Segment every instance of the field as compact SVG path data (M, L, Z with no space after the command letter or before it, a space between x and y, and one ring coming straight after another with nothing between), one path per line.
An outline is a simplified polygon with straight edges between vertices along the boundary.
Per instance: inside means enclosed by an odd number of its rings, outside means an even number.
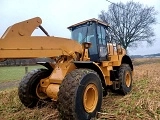
M97 119L100 120L136 120L160 120L160 65L160 59L135 59L134 62L134 77L132 92L125 96L123 96L111 93L108 94L103 100L102 110L100 114L97 115ZM49 120L56 119L58 120L58 112L55 107L53 103L49 103L44 107L42 108L28 109L21 104L18 98L17 93L17 87L10 89L4 89L0 91L0 120ZM4 67L0 68L0 80L1 84L7 83L4 81L8 81L15 80L11 82L14 82L18 80L24 75L25 71L24 72L24 67L20 70L17 68L12 68L11 66L12 71L4 72L8 70L8 68L3 69L3 68ZM16 71L20 71L18 73L14 72ZM12 74L14 74L13 76L9 78ZM33 68L32 66L29 70Z
M26 69L25 68L27 67L27 71L32 71L30 70L36 69L41 67L43 66L37 66L39 65L35 66L19 66L14 67L16 66L6 67L0 67L0 82L4 82L8 81L19 80L25 75Z

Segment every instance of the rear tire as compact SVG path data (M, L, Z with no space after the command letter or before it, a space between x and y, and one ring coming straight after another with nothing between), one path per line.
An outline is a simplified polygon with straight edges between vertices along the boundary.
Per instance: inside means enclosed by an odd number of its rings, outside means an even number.
M42 103L38 101L41 101L42 100L43 102L44 98L43 100L38 97L36 93L37 86L38 86L41 79L48 77L51 73L49 70L45 69L36 69L38 70L33 70L25 75L23 79L21 81L19 85L18 92L18 93L20 100L26 107L31 108L35 107L35 106L39 103L37 102Z
M102 97L103 95L101 81L99 77L95 71L87 69L77 69L67 74L62 83L59 90L58 97L58 105L57 107L60 113L60 117L64 120L89 120L94 117L95 117L97 112L100 111L102 102Z
M119 69L119 75L118 73L120 84L120 89L118 91L119 93L125 95L129 93L131 91L132 87L132 79L133 81L132 76L132 71L129 65L127 64L122 64Z

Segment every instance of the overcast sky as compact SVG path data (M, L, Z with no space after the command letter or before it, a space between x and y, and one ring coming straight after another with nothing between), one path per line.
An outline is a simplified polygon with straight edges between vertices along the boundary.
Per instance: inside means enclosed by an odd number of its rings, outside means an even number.
M50 35L54 36L70 38L70 32L71 31L67 30L67 27L73 24L87 19L94 18L98 18L98 14L99 14L101 10L107 10L110 3L105 0L0 0L0 35L1 37L7 27L17 22L18 22L38 16L42 18L43 21L42 26L47 30ZM148 47L144 42L144 44L140 46L136 49L130 49L129 52L131 54L140 54L142 55L147 54L160 53L160 24L157 24L154 28L155 28L156 40L152 47ZM160 23L160 0L132 0L135 2L139 2L145 5L150 6L154 6L157 12L159 12L157 16L157 21ZM129 0L109 0L112 2L116 3L121 1L121 2L125 3ZM35 31L35 35L42 34L38 31Z

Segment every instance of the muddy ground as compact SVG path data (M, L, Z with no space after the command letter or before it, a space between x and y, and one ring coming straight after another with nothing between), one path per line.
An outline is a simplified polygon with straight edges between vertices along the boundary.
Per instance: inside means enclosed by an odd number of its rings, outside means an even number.
M14 80L16 81L12 81L4 82L0 83L0 91L13 88L18 87L20 80Z

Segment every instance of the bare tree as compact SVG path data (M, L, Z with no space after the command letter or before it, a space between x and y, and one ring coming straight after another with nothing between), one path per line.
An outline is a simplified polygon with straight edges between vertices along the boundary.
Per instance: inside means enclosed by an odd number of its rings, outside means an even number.
M156 12L154 8L155 7L150 7L142 5L142 4L131 1L132 2L127 2L126 4L120 3L122 2L115 4L111 4L107 12L103 11L102 10L100 15L99 13L99 18L103 21L110 24L111 31L112 37L114 41L117 41L127 50L128 47L136 47L141 43L144 41L150 44L152 44L154 40L154 31L152 27L156 22L156 18L155 17L157 13Z

